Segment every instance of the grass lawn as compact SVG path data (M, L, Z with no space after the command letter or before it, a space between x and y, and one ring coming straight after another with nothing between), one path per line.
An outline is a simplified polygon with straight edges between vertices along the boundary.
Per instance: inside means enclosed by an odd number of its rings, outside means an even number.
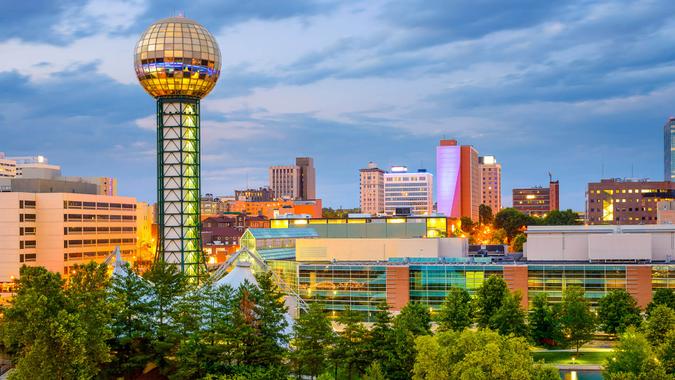
M533 352L532 355L535 361L543 360L545 362L551 364L595 364L602 365L605 360L611 353L611 351L602 351L580 352L578 355L574 352L557 352ZM573 362L572 357L576 357Z

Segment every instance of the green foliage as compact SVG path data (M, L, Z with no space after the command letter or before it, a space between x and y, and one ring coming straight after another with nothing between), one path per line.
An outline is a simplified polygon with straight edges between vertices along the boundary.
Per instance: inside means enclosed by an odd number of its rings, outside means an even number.
M560 373L558 369L554 366L548 365L542 363L534 364L531 374L531 380L560 380Z
M658 346L663 343L669 331L675 330L675 311L665 305L657 305L652 311L642 326L643 331L650 343L655 346Z
M548 375L554 372L550 367L542 365L535 365L529 351L529 345L525 339L518 337L506 337L489 330L480 330L475 332L470 330L465 330L461 332L451 331L441 332L433 336L419 336L416 341L417 355L414 367L414 380L486 379L528 379L532 378L543 379L554 379Z
M624 332L628 326L639 326L642 320L640 314L640 310L635 299L624 289L618 289L607 293L599 302L598 315L600 322L600 326L602 330L610 334L615 334Z
M325 370L328 355L334 340L333 331L330 322L325 315L321 304L317 303L311 303L307 312L302 314L295 323L292 343L295 348L292 354L295 369L298 374L308 375L312 377L316 377Z
M527 240L527 235L523 233L518 233L514 238L512 242L511 249L514 252L523 252L524 246Z
M502 305L504 299L508 292L506 283L502 277L492 275L486 279L476 292L475 307L477 322L479 327L489 327L491 318Z
M415 346L415 340L418 336L430 334L431 317L428 309L423 305L419 303L409 302L393 320L393 329L391 335L391 344L387 347L389 350L389 360L383 363L387 378L395 380L400 379L409 379L412 373L417 353Z
M675 329L671 329L666 335L663 341L656 349L659 358L666 372L672 375L675 375Z
M526 323L526 312L520 307L521 295L517 293L512 294L507 292L504 296L500 307L490 319L490 328L495 330L504 335L510 335L510 334L521 337L528 337L528 327Z
M536 295L532 301L532 309L529 316L530 337L536 344L540 344L549 347L557 346L563 341L562 328L556 310L549 304L546 294L542 293Z
M381 366L378 361L374 361L366 370L363 376L362 375L362 380L385 380L386 378Z
M620 337L620 339L612 354L607 360L604 365L605 373L610 379L617 378L654 379L664 378L665 373L650 344L645 336L637 331L632 325Z
M648 305L646 309L648 316L654 308L659 305L664 305L670 308L670 309L675 310L675 289L669 288L657 288L654 293L652 300Z
M437 322L440 330L456 330L460 331L471 326L473 317L473 304L470 295L465 289L457 287L451 287L436 317Z
M515 237L519 233L523 231L524 227L530 224L535 224L533 219L513 208L504 208L495 215L494 222L495 228L500 228L504 230L509 241Z
M485 204L481 204L479 207L479 224L483 225L488 224L492 224L493 220L494 220L493 211L490 206L489 206Z
M471 218L466 216L462 216L460 219L460 223L461 229L464 233L469 234L473 233L474 226L475 228L474 223Z
M367 346L368 338L368 332L361 322L358 313L348 308L338 317L338 322L342 330L338 332L335 347L332 354L335 366L341 366L345 368L347 378L352 379L354 375L363 373L368 364Z
M560 313L560 320L566 341L574 345L578 354L579 347L585 343L591 340L595 331L596 321L595 315L591 312L589 304L585 299L583 290L577 287L568 287L563 294Z
M64 282L59 274L52 273L41 267L21 267L16 295L5 310L1 322L1 331L3 343L16 355L16 367L11 379L46 379L93 378L99 373L101 365L110 360L110 353L105 341L110 335L109 326L110 310L106 302L105 291L107 281L104 265L92 264L75 268L75 272L66 290Z
M343 218L347 217L348 214L353 213L359 213L360 209L356 208L350 209L345 209L339 208L335 209L328 207L330 208L323 208L322 211L322 216L325 218Z
M367 349L369 358L368 359L371 363L377 361L381 364L385 362L389 359L389 346L392 342L392 319L389 310L389 306L384 302L383 302L378 305L378 309L375 315L375 321L368 337Z
M553 210L548 213L544 218L539 220L537 224L544 225L576 225L580 224L579 218L579 214L569 209L563 211L557 210Z

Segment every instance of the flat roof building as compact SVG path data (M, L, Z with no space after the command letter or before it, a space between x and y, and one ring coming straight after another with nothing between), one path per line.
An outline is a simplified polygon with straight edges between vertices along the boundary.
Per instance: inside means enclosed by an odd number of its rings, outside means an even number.
M384 178L385 171L377 167L377 163L369 162L367 168L359 169L360 185L360 190L359 195L360 203L360 212L363 213L376 215L385 213L384 190L385 183Z
M587 223L592 224L657 224L657 205L659 201L672 199L675 192L675 183L668 181L657 182L646 179L604 179L599 182L589 183L587 193Z
M477 150L471 146L458 146L457 140L441 140L439 146L436 147L436 172L437 212L453 218L468 217L476 221L478 220L478 209L481 202L481 174Z
M481 156L479 159L479 165L481 173L481 204L485 204L491 208L494 215L502 209L501 187L501 165L499 164L494 156Z
M428 215L433 213L433 175L420 168L417 172L408 172L406 167L400 166L392 168L390 172L384 174L384 199L385 213L388 215L407 214L418 215ZM401 212L398 210L406 210Z
M514 188L512 192L513 208L528 215L540 217L547 215L550 211L559 210L559 182L551 179L548 188L539 187L525 188Z

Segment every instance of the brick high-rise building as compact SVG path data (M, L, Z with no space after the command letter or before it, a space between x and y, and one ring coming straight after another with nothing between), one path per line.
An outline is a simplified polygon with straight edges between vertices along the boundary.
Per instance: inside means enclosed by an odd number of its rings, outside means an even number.
M551 178L548 188L539 187L525 188L517 188L513 189L513 208L523 213L533 216L543 217L551 211L555 210L559 210L559 181L553 181Z
M313 163L313 159L309 157L297 157L295 165L277 166L273 166L269 168L269 186L273 191L276 198L286 198L296 200L311 200L316 199L316 172Z
M664 126L664 181L671 181L675 182L675 117L670 117Z
M360 179L360 210L362 213L366 213L374 215L384 213L385 209L384 194L384 170L377 167L377 164L370 162L367 168L359 169Z
M444 215L457 218L465 216L478 221L478 209L481 202L481 174L477 150L471 146L458 146L457 140L441 140L436 149L436 168L437 210Z
M493 213L497 213L502 208L501 187L501 165L496 160L494 156L483 156L479 158L479 162L481 174L481 204L484 204L488 206L492 209Z
M657 182L644 179L639 180L631 179L604 179L599 182L588 184L587 197L587 220L589 224L657 224L657 205L659 201L672 199L675 192L675 183L669 181Z

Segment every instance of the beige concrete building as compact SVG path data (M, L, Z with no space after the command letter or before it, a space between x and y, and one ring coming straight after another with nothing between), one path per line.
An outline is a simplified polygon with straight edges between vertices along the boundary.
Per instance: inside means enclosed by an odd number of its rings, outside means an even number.
M616 225L610 226L594 225L578 226L529 226L526 232L527 240L524 253L528 261L569 261L592 262L631 261L641 262L662 261L669 262L675 258L675 225Z
M496 160L494 156L481 156L479 159L479 164L481 175L481 203L489 206L495 215L502 207L501 186L501 165Z
M3 152L0 152L0 178L14 178L16 175L16 161L7 158Z
M300 196L300 183L301 171L299 167L295 165L288 165L286 166L273 166L269 168L269 186L274 192L274 196L277 198L298 199Z
M401 166L391 167L391 172L384 173L384 197L385 213L388 215L405 214L406 210L415 215L428 215L433 213L433 175L420 168L417 172L408 172L406 167Z
M383 214L385 210L384 197L384 170L378 168L376 163L369 162L367 168L359 169L360 179L360 209L361 213L365 213L373 215Z
M19 268L24 265L44 266L49 270L65 274L76 264L82 264L93 260L102 262L118 245L127 260L135 262L139 244L138 235L140 229L146 241L148 233L152 234L152 208L145 204L138 205L134 198L127 197L64 193L29 193L7 192L0 194L0 284L8 285L19 273ZM143 220L139 220L139 212Z
M409 258L459 258L468 256L468 240L464 238L441 238L437 239L415 238L373 238L369 239L355 238L340 238L320 239L313 238L309 239L296 239L296 261L303 262L319 261L323 262L328 261L353 262L360 261L385 261L396 258L400 259Z

